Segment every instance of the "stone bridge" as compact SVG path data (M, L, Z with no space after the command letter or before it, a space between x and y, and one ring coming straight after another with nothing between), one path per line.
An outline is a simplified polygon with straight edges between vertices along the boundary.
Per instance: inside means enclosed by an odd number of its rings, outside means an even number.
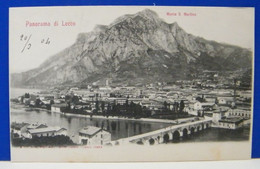
M170 141L176 141L182 138L188 137L188 136L206 129L210 128L212 124L212 120L207 120L203 119L205 120L200 120L192 122L188 122L180 124L177 124L164 128L150 132L130 137L126 138L124 138L110 142L110 144L115 145L122 145L131 143L147 145L152 145L157 144L166 143Z

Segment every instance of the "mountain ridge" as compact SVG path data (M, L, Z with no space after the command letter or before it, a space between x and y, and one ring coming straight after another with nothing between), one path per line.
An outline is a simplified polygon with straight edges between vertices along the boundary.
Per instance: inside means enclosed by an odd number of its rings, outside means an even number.
M220 71L226 70L247 69L251 68L252 64L252 52L247 49L232 45L219 43L189 34L179 26L177 22L169 24L159 18L155 11L146 9L135 14L121 16L109 25L97 25L91 32L79 34L74 44L49 58L37 68L21 73L11 75L11 86L22 86L29 85L36 86L40 85L51 86L66 84L86 84L96 82L104 83L104 79L110 79L115 83L148 83L152 81L173 81L177 79L188 78L191 73L205 69L214 69Z

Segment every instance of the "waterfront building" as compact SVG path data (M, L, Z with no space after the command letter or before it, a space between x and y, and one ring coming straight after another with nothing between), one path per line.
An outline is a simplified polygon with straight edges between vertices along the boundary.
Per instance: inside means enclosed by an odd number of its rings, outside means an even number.
M220 120L224 118L225 116L225 111L217 110L213 112L212 116L212 120L213 124L218 125L219 121Z
M31 123L33 124L29 124L27 127L27 130L36 129L49 127L45 124L35 123Z
M241 118L227 118L219 120L218 126L219 128L232 129L237 129L242 127L243 125L243 121L245 121Z
M228 113L227 111L227 116L234 116L238 117L251 118L251 112L250 108L246 109L247 108L241 109L243 108L238 108L234 109L229 109Z
M26 123L19 123L13 122L11 125L11 133L14 134L15 134L19 137L23 136L22 135L22 133L26 132L27 128L27 126L30 124Z
M47 127L43 128L40 128L28 130L29 138L32 138L37 136L38 137L46 137L62 135L67 136L67 129L59 127Z
M92 126L88 126L83 128L79 131L79 144L90 145L103 145L110 142L111 140L111 133L101 128L96 127Z
M59 113L64 112L64 111L67 107L68 105L65 103L61 103L63 104L52 104L51 106L51 110L52 112L56 112Z

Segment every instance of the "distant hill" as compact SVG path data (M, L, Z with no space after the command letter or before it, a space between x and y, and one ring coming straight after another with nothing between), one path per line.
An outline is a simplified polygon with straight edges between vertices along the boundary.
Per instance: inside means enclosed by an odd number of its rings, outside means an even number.
M154 11L147 9L132 15L125 15L120 17L109 25L97 25L92 32L79 34L75 43L61 52L51 57L42 64L38 68L21 73L11 74L11 86L51 86L71 84L88 84L94 82L100 84L104 84L106 79L110 79L115 84L135 84L140 83L142 84L160 81L170 82L179 79L191 79L192 75L200 72L204 70L212 70L219 71L243 69L248 69L252 68L252 52L246 49L236 46L206 40L202 38L186 33L176 22L169 24L160 19Z

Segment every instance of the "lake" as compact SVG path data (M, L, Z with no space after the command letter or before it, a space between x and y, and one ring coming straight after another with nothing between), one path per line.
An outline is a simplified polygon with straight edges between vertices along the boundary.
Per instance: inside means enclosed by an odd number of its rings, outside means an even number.
M144 133L152 131L166 127L173 124L165 123L153 122L137 121L117 119L95 118L91 118L75 116L67 116L63 114L56 113L45 110L42 110L25 107L24 105L15 104L11 103L10 110L11 115L10 120L12 122L16 122L39 123L46 124L49 126L58 126L66 128L68 132L68 134L75 143L78 143L78 131L84 127L89 126L95 126L100 127L102 126L110 132L112 136L112 140L114 140ZM185 140L181 141L187 142L210 141L244 141L249 139L250 130L247 128L235 131L231 130L220 129L216 129L212 128L201 132L194 135ZM11 98L17 97L22 95L25 93L36 93L40 91L36 89L11 89Z

